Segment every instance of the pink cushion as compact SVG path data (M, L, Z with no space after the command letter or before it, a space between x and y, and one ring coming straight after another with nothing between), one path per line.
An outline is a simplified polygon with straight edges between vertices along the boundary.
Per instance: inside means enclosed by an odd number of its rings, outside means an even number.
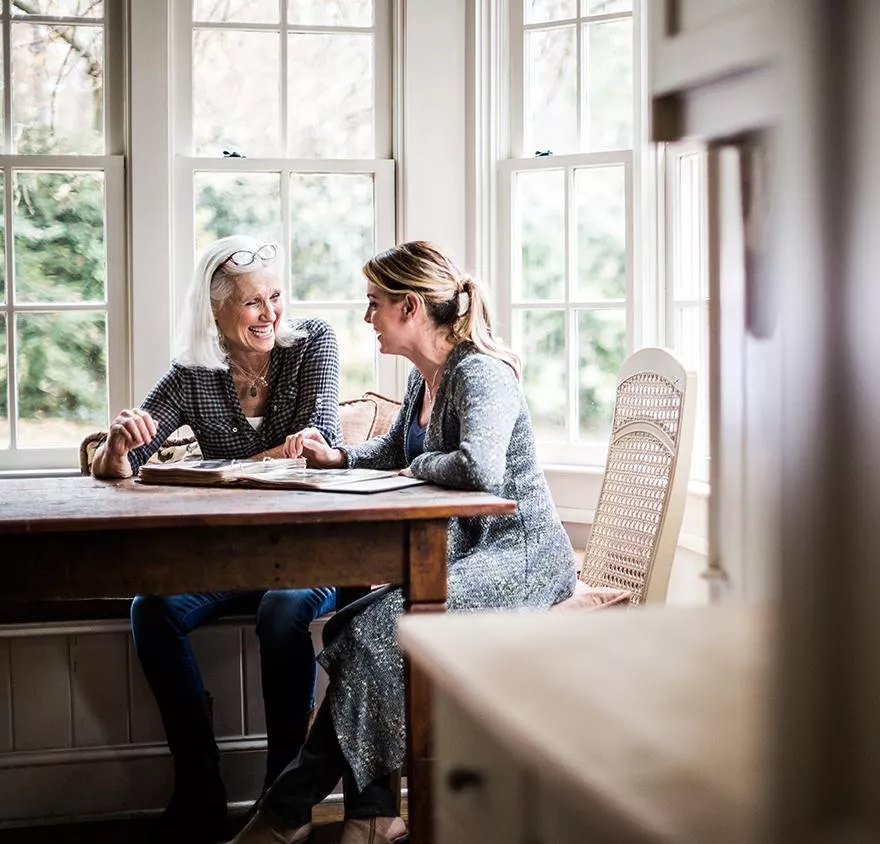
M618 606L629 606L631 598L630 591L605 587L589 587L579 579L576 582L574 594L569 598L551 607L551 611L566 612L601 609Z
M400 407L400 403L373 392L367 392L361 398L340 402L339 409L344 444L360 443L387 432Z

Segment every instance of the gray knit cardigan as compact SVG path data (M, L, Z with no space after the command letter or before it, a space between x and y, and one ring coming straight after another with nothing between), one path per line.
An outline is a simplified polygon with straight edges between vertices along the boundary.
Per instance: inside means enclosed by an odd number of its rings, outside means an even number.
M415 476L445 487L489 492L518 502L515 514L451 519L448 537L448 611L546 609L572 595L575 583L575 560L572 546L557 516L546 481L536 458L533 434L524 395L511 368L497 358L478 352L471 343L456 345L444 367L425 437L424 452L413 460L410 468ZM395 623L404 610L403 591L397 587L356 616L319 657L332 678L328 694L339 741L360 788L378 776L401 767L405 753L403 657L395 641ZM418 409L424 379L413 369L399 416L387 434L345 449L350 467L403 468L406 433Z

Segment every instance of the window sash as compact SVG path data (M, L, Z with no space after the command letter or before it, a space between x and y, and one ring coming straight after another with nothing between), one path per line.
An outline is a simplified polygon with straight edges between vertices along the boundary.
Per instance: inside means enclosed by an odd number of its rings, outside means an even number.
M119 156L9 156L0 156L0 168L4 173L4 218L7 223L5 261L6 278L12 280L14 257L11 242L12 173L19 170L72 172L79 171L103 172L104 178L105 208L106 280L106 301L92 301L58 305L54 303L28 303L14 304L7 284L7 302L0 306L0 313L5 314L7 327L7 369L9 389L8 404L11 437L9 449L0 449L0 470L46 470L67 467L74 469L78 464L78 443L65 447L41 448L20 448L16 446L15 419L17 412L15 342L13 327L16 314L62 311L104 311L107 316L107 364L108 414L129 405L130 390L128 321L127 270L125 245L126 227L124 158Z
M125 146L125 118L122 105L125 101L126 30L128 21L127 4L118 0L105 0L103 18L83 18L43 15L12 16L9 0L2 0L0 7L0 21L2 25L2 77L7 83L3 85L2 106L4 115L2 139L4 151L9 154L12 148L12 85L8 83L12 78L11 22L35 24L102 25L104 32L103 46L104 102L103 112L105 147L105 154L123 154Z
M523 0L510 0L508 18L510 95L509 110L511 158L522 159L527 155L526 136L527 95L525 62L526 56L525 45L529 32L574 26L576 34L576 59L577 77L576 82L578 138L582 141L588 133L587 116L584 112L583 33L585 25L633 19L633 75L634 87L633 98L634 116L632 138L640 138L641 112L639 101L641 70L641 9L641 0L633 0L632 10L598 15L582 14L579 0L577 16L565 19L532 23L525 23Z
M287 87L287 34L301 32L373 33L374 43L374 131L375 159L332 159L277 157L219 158L193 156L192 115L192 2L175 1L170 15L173 31L171 60L174 68L173 188L171 200L175 224L172 236L173 260L173 279L170 290L172 331L191 277L195 259L194 238L194 201L193 178L197 171L236 173L281 173L282 245L287 259L290 246L289 181L290 174L369 174L374 178L375 239L377 251L388 248L396 242L396 204L398 198L393 157L393 132L392 107L394 90L392 74L395 45L393 34L393 0L374 0L373 27L295 25L288 22L286 1L281 3L281 19L275 24L197 23L199 29L224 29L281 32L280 99L280 148L287 151L288 120ZM376 390L389 395L401 395L407 372L393 357L378 355L374 348ZM308 302L308 308L328 310L349 310L364 305L365 298L348 302ZM285 287L289 292L289 273L285 266Z
M181 311L195 261L194 235L195 231L193 178L195 173L207 171L233 174L248 173L272 173L281 175L282 245L286 261L289 259L290 234L289 195L290 176L294 174L355 174L372 176L374 187L374 235L377 252L389 248L395 243L395 164L392 160L314 159L250 159L184 158L177 158L175 169L175 215L177 238L175 246L175 277L172 316L174 323ZM400 373L393 357L378 355L375 369L378 391L397 396L402 386ZM351 310L365 307L365 292L363 297L347 300L310 300L306 303L309 309L336 310ZM286 263L282 277L289 295L289 267Z
M565 409L565 442L537 441L538 457L546 463L604 466L607 455L607 441L578 441L578 367L576 337L576 316L578 311L593 310L626 309L626 355L632 351L635 325L635 255L633 177L633 153L625 150L505 160L499 162L498 200L499 220L504 221L498 235L499 278L508 280L496 290L498 335L506 339L513 337L515 316L518 311L549 309L565 312L566 384ZM574 178L576 170L619 165L624 171L626 293L623 299L585 300L573 296L576 267L576 230ZM516 229L517 213L514 184L519 173L563 169L565 189L564 214L565 285L563 299L548 301L513 300L521 247Z
M16 446L14 427L17 410L14 324L15 314L52 311L103 310L107 316L107 364L108 414L129 404L131 391L127 285L125 152L126 144L124 105L128 4L117 0L106 0L103 18L72 18L48 15L12 16L9 2L2 3L2 74L5 81L1 100L4 117L0 168L5 172L5 190L2 198L6 225L6 251L7 301L0 308L6 319L8 341L7 346L8 406L11 435L9 449L0 449L0 471L51 471L64 467L74 471L78 465L78 443L67 447L41 448L21 448ZM11 241L12 173L17 170L70 172L87 170L103 172L105 198L106 302L56 305L13 304L8 289L13 269ZM30 24L102 25L103 29L104 155L12 155L12 77L11 24L13 20Z
M288 22L286 0L281 3L281 22L274 24L213 23L198 23L198 29L222 29L292 33L372 33L374 41L374 139L376 159L390 159L392 155L392 71L394 54L392 32L392 0L374 0L374 21L372 27L324 26L295 25ZM191 0L174 0L171 25L177 37L172 38L175 88L174 105L174 148L178 156L192 157L192 33L194 26ZM280 148L284 151L288 150L287 38L283 36L280 40Z

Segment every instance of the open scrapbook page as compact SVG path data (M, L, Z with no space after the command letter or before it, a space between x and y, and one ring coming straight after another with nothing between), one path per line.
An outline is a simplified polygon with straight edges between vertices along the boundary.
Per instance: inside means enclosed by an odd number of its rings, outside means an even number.
M350 469L307 469L305 460L280 458L255 461L215 460L184 461L171 464L146 464L140 468L138 479L145 484L159 484L264 488L363 493L371 493L423 484L422 480L402 476L392 470Z

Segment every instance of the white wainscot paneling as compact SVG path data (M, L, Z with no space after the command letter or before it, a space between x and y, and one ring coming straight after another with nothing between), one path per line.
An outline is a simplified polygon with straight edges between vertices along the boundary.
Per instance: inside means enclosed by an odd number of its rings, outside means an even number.
M248 734L257 734L262 735L266 734L265 717L261 687L261 671L259 641L254 626L244 628L242 637L243 643L244 684L245 692L244 704L245 708L245 726Z
M242 634L239 625L209 625L191 633L191 642L202 676L205 687L213 697L214 734L219 738L244 735L244 694L241 651L242 647Z
M15 750L42 750L70 747L72 734L69 644L66 636L48 636L40 639L15 639L10 642L11 660L12 704Z
M11 751L13 746L12 723L12 709L10 659L9 642L0 639L0 753L5 753Z
M77 747L119 745L129 742L128 719L128 633L111 633L106 635L83 635L70 637L70 656L73 716L73 745Z
M130 734L132 743L165 743L164 730L156 703L141 669L131 636L127 636L128 645Z
M0 828L37 819L65 819L160 812L172 789L173 769L157 707L142 672L125 621L100 621L71 624L59 636L39 626L0 630ZM252 618L229 618L195 631L191 640L206 686L215 698L215 729L221 751L221 768L230 802L244 808L259 792L265 772L265 733L258 640ZM310 627L316 652L321 650L322 618ZM327 675L319 669L316 696L319 703L327 689Z

